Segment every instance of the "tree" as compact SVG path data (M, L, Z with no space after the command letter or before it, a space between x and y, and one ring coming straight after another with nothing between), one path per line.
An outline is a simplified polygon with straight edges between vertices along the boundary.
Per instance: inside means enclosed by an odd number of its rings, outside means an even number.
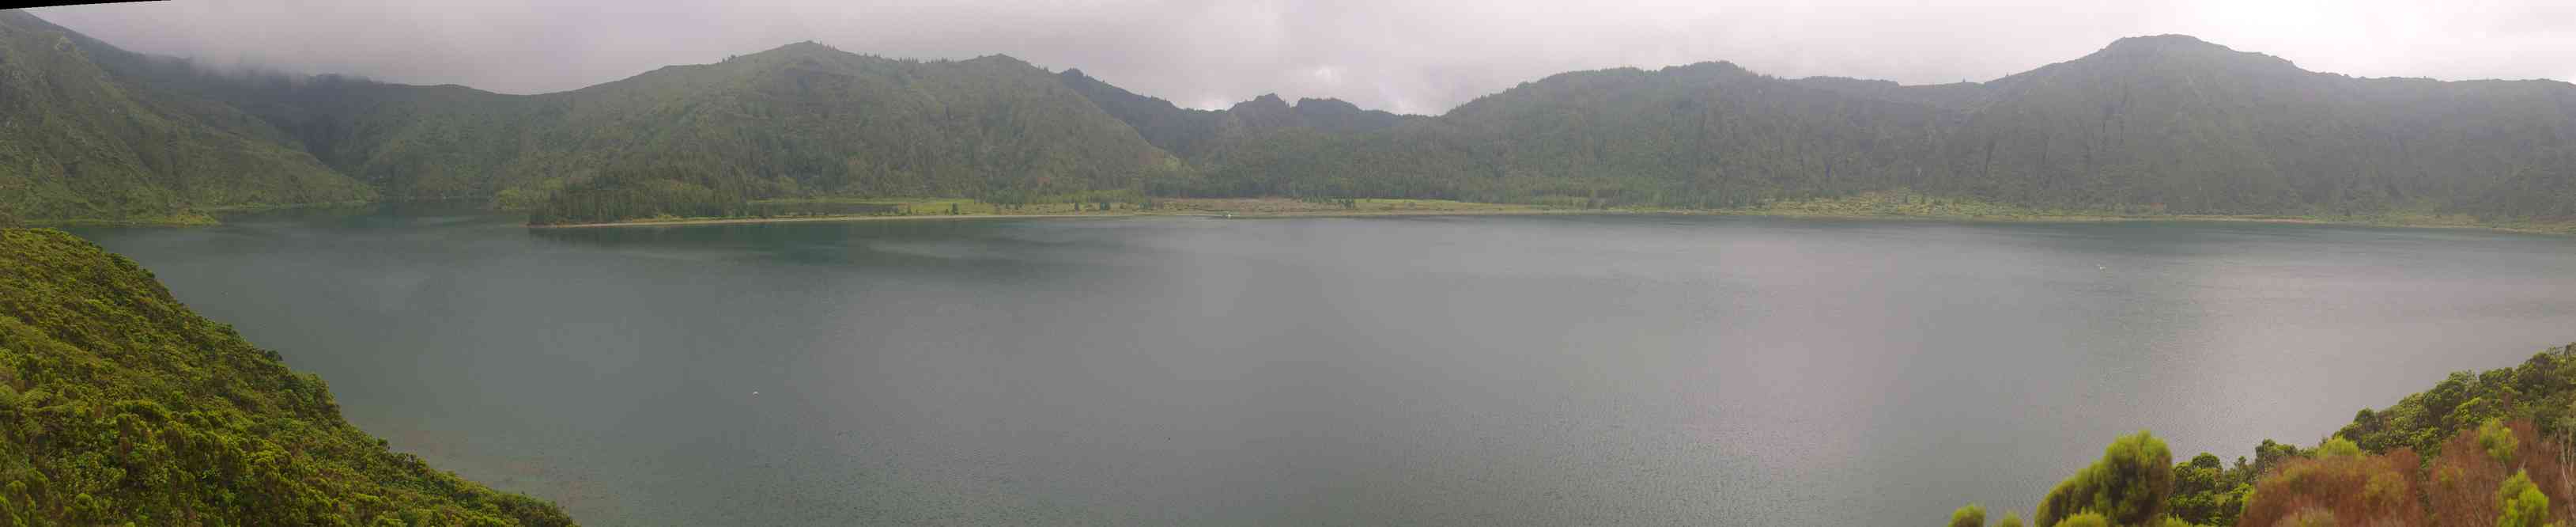
M2498 488L2497 496L2502 512L2495 523L2499 527L2541 527L2547 524L2549 500L2533 483L2524 471L2518 471Z
M2098 513L2086 512L2069 516L2053 524L2056 527L2109 527L2113 525L2106 516Z
M2327 510L2319 508L2310 508L2297 511L2272 525L2276 527L2333 527L2337 525L2336 516Z
M2204 525L2237 525L2237 515L2242 511L2245 495L2251 490L2252 468L2241 462L2232 470L2216 456L2208 453L2202 453L2190 460L2176 465L2174 469L2176 476L2175 491L2168 501L2168 513L2172 517L2191 524Z
M2024 523L2017 514L2007 514L2003 519L1996 524L1996 527L2024 527Z
M2331 439L2318 457L2287 460L2256 483L2236 525L2312 524L2319 516L2360 525L2421 523L2426 515L2418 499L2416 471L2421 459L2405 448L2380 456L2347 451Z
M2139 433L2118 438L2106 448L2103 458L2052 489L2040 504L2034 518L2040 525L2058 525L2086 512L2096 513L2119 525L2144 525L2162 515L2175 480L2170 452L2166 444L2142 429Z
M1948 524L1951 527L1984 527L1986 514L1982 506L1974 503L1955 509Z
M2512 430L2504 424L2503 420L2499 418L2486 420L2480 427L2478 433L2478 442L2482 451L2490 458L2501 464L2511 464L2518 448L2518 442Z

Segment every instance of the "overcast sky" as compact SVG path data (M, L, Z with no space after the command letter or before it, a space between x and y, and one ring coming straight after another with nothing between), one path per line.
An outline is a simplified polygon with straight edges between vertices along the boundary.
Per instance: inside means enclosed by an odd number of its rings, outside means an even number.
M1992 2L1826 0L1784 8L1781 1L1407 0L1262 1L1258 0L588 0L528 2L499 0L181 0L150 3L37 9L40 17L132 50L309 73L347 73L404 83L461 84L509 94L560 91L620 79L666 65L705 63L808 39L853 52L911 58L966 58L1000 52L1055 70L1078 68L1116 85L1192 107L1219 108L1268 92L1288 97L1339 97L1368 108L1436 114L1472 98L1561 71L1729 60L1763 73L1791 77L1834 75L1923 83L1982 81L2091 53L2117 37L2181 32L2240 50L2278 55L2311 70L2367 76L2576 80L2576 0L2109 1L2067 0Z

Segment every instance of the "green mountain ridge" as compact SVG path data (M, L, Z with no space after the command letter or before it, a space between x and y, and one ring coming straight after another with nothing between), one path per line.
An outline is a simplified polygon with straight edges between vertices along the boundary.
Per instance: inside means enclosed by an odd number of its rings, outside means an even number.
M1257 140L1267 133L1285 129L1301 129L1332 133L1360 133L1387 129L1411 117L1378 110L1365 110L1352 103L1335 99L1302 98L1292 105L1274 94L1266 94L1219 111L1182 108L1166 100L1136 94L1089 76L1078 69L1068 69L1058 75L1063 83L1127 124L1156 146L1181 157L1195 159L1227 143Z
M1646 71L1630 67L1560 74L1477 99L1436 118L1437 125L1402 126L1365 138L1281 146L1238 167L1208 168L1220 188L1284 189L1520 202L1555 195L1653 207L1706 207L1897 189L2031 206L2126 213L2352 215L2419 212L2562 219L2575 217L2576 86L2554 81L2439 81L2355 78L2300 70L2289 62L2178 36L2124 38L2094 54L1985 83L1914 86L1841 78L1778 79L1719 61Z
M373 191L330 170L263 121L220 103L194 98L114 75L102 63L127 59L112 53L103 55L83 44L87 39L20 11L0 11L0 182L0 215L47 219L160 222L182 220L189 211L228 208L373 199Z
M1139 177L1162 169L1166 156L1036 67L1002 55L958 61L908 61L853 54L806 42L711 64L666 67L625 79L572 91L526 96L496 94L455 86L410 86L359 81L246 83L220 76L195 75L195 90L233 101L286 128L335 167L401 197L501 197L505 204L526 205L606 171L665 166L690 166L699 185L737 187L755 197L815 194L978 195L1007 191L1058 192L1137 186Z
M288 370L277 353L247 344L231 327L200 317L175 300L148 270L69 234L51 230L0 229L0 524L34 525L572 525L557 506L484 487L428 466L415 456L397 452L345 421L322 379Z
M589 219L722 212L745 200L834 197L967 197L999 202L1153 195L1429 198L1510 203L1716 209L1893 190L2035 208L2122 214L2290 215L2332 217L2465 213L2493 221L2576 220L2576 85L2553 81L2454 81L2358 78L2305 71L2285 60L2176 35L2125 38L2089 55L1987 82L1912 86L1841 77L1777 78L1722 62L1562 73L1489 94L1437 116L1396 115L1335 100L1259 97L1223 110L1195 110L1118 88L1073 68L1054 73L1006 56L934 61L886 59L804 42L711 64L672 66L575 91L509 96L458 86L411 86L344 78L218 75L67 34L114 81L219 117L246 150L317 161L337 178L294 166L324 189L291 196L278 184L249 185L234 199L127 201L176 211L243 204L323 201L369 191L390 199L469 198L508 208L583 207ZM203 188L70 173L41 163L66 156L21 154L62 203ZM0 210L40 220L97 217L89 208L0 202ZM94 150L161 156L151 144L125 144ZM14 12L9 25L43 24Z

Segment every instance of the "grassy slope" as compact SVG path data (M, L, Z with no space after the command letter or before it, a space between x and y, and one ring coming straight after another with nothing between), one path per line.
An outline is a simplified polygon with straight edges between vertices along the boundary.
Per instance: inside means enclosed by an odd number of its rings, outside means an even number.
M571 520L553 505L493 490L428 466L415 456L389 451L383 442L345 423L322 380L287 370L276 353L247 344L231 328L191 313L136 263L58 230L0 229L0 522L21 525L326 525L424 524L453 525L570 525Z
M260 121L223 104L173 93L111 74L101 62L121 60L120 52L81 45L87 39L21 12L0 10L0 214L36 221L71 221L97 223L202 223L206 218L195 210L370 199L371 190L331 171Z

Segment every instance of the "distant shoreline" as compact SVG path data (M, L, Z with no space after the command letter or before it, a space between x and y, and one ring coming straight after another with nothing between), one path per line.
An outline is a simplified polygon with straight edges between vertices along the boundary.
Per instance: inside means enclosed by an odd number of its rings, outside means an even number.
M1208 211L1164 212L1145 211L1066 214L999 214L849 215L760 218L681 218L658 220L634 220L614 222L546 225L526 224L529 229L564 229L777 223L935 220L1044 219L1183 217L1234 219L1321 218L1342 217L1533 215L1560 214L1653 214L1661 212L1636 211L1569 209L1529 209L1525 210L1401 210L1289 212L1212 212Z
M2568 236L2576 236L2576 223L2548 224L2544 226L2355 220L2284 217L2265 215L2181 215L2159 216L2103 215L2006 215L1984 216L1949 215L1855 214L1827 214L1758 210L1724 210L1694 211L1656 211L1667 214L1821 219L1950 221L1974 223L2080 223L2159 222L2256 223L2274 223L2366 227L2478 230Z
M1757 209L1620 209L1532 208L1518 209L1433 209L1411 210L1253 212L1195 211L1178 212L1134 211L1059 214L847 215L762 218L684 218L553 225L526 225L530 229L570 229L782 223L932 220L1051 219L1170 217L1191 217L1245 219L1459 216L1614 215L1719 216L1840 220L1905 220L1973 223L2082 223L2149 222L2268 223L2369 227L2478 230L2576 237L2576 223L2539 226L2320 219L2253 215L2240 216L2210 215L2141 216L2068 214L2050 215L1837 214Z
M1178 198L1162 200L1157 208L1070 211L1067 204L1032 204L1026 213L1006 212L1020 209L961 199L863 201L903 205L912 210L937 210L953 202L973 206L963 214L844 214L770 217L683 217L550 225L526 224L527 229L566 229L823 222L1180 217L1255 219L1350 217L1577 215L1729 216L1842 220L1900 220L1978 223L2084 223L2152 221L2278 223L2372 227L2481 230L2576 237L2576 220L2558 222L2479 223L2464 216L2404 215L2347 219L2277 215L2145 215L2092 211L2038 209L1940 198L1943 204L1924 206L1929 197L1898 194L1865 194L1860 196L1777 203L1759 207L1709 209L1603 208L1501 204L1436 200L1360 199L1349 205L1278 198ZM121 219L21 220L31 227L104 227L181 228L220 225L210 213L192 213L167 216ZM213 211L228 213L384 203L389 202L345 202L235 207Z

